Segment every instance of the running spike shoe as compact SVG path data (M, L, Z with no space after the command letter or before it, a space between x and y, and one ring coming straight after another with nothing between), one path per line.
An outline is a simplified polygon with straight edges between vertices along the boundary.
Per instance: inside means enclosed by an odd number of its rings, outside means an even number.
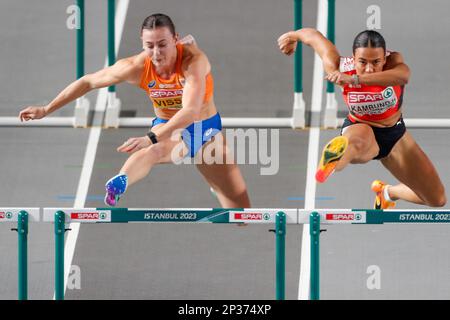
M127 175L123 174L118 174L110 179L105 185L106 193L104 200L104 204L111 206L116 206L118 201L119 201L121 195L126 191L127 187L128 178Z
M374 202L374 209L385 209L394 208L395 206L395 201L389 201L384 197L384 193L385 189L388 185L385 183L379 180L374 180L371 186L372 192L373 190L376 194Z
M325 182L328 177L333 173L338 162L344 154L348 145L348 139L344 136L337 136L330 141L323 149L321 159L319 163L318 168L315 175L317 182L321 183Z

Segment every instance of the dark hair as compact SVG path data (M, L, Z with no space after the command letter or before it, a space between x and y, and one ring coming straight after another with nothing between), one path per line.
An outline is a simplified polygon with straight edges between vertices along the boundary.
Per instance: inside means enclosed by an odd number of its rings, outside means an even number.
M144 21L141 28L141 34L144 29L154 30L153 29L160 27L168 27L173 36L175 36L176 32L175 31L175 26L172 21L170 17L164 14L158 13L157 14L153 14L147 17Z
M384 52L386 52L386 46L385 41L382 35L376 31L372 30L367 30L360 32L355 38L353 44L353 53L354 55L356 49L359 48L383 48Z

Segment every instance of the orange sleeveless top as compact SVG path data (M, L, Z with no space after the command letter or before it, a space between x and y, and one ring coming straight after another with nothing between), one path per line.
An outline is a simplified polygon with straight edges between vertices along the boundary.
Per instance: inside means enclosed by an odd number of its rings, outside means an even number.
M177 51L176 72L168 79L164 79L160 78L155 70L150 57L146 57L144 67L141 78L140 87L145 91L152 102L153 106L161 111L166 119L170 119L174 115L182 108L182 98L185 81L181 68L182 63L183 45L181 44L177 44ZM203 102L205 103L209 101L213 94L213 78L210 72L205 78L206 84L206 88Z

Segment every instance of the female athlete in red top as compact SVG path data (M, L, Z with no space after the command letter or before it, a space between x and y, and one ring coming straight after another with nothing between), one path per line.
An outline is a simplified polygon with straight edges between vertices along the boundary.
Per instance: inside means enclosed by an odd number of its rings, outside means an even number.
M402 117L402 107L404 87L408 82L411 71L404 62L401 54L397 52L387 52L384 39L378 32L371 30L364 31L356 36L353 46L353 57L341 58L336 47L317 30L309 28L284 33L278 40L280 50L287 55L294 54L298 40L312 47L321 58L327 75L326 79L342 87L344 99L350 111L341 130L341 135L331 140L324 148L316 175L317 182L324 182L335 170L340 171L350 163L365 163L373 159L379 159L382 163L401 183L392 187L376 179L372 184L372 189L376 194L374 208L379 209L391 208L395 206L395 200L401 199L411 202L440 208L446 204L445 189L432 163L406 129Z

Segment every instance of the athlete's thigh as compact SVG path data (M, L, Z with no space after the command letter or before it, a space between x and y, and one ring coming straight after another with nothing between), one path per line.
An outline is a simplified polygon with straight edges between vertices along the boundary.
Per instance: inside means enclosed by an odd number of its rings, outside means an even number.
M382 164L401 182L408 186L422 198L429 199L431 195L444 192L444 188L437 172L433 164L408 131L407 131L399 141L395 145L388 156L382 159L381 160Z
M201 151L202 153L202 162L196 166L200 172L213 188L223 192L226 194L231 192L232 193L241 192L246 190L246 185L239 168L235 162L232 152L227 145L225 138L222 133L218 133L211 141L204 145Z
M349 144L354 146L355 152L358 152L355 156L355 161L368 161L372 159L378 155L379 151L379 147L372 129L368 124L359 123L348 126L343 129L342 135L348 138Z

